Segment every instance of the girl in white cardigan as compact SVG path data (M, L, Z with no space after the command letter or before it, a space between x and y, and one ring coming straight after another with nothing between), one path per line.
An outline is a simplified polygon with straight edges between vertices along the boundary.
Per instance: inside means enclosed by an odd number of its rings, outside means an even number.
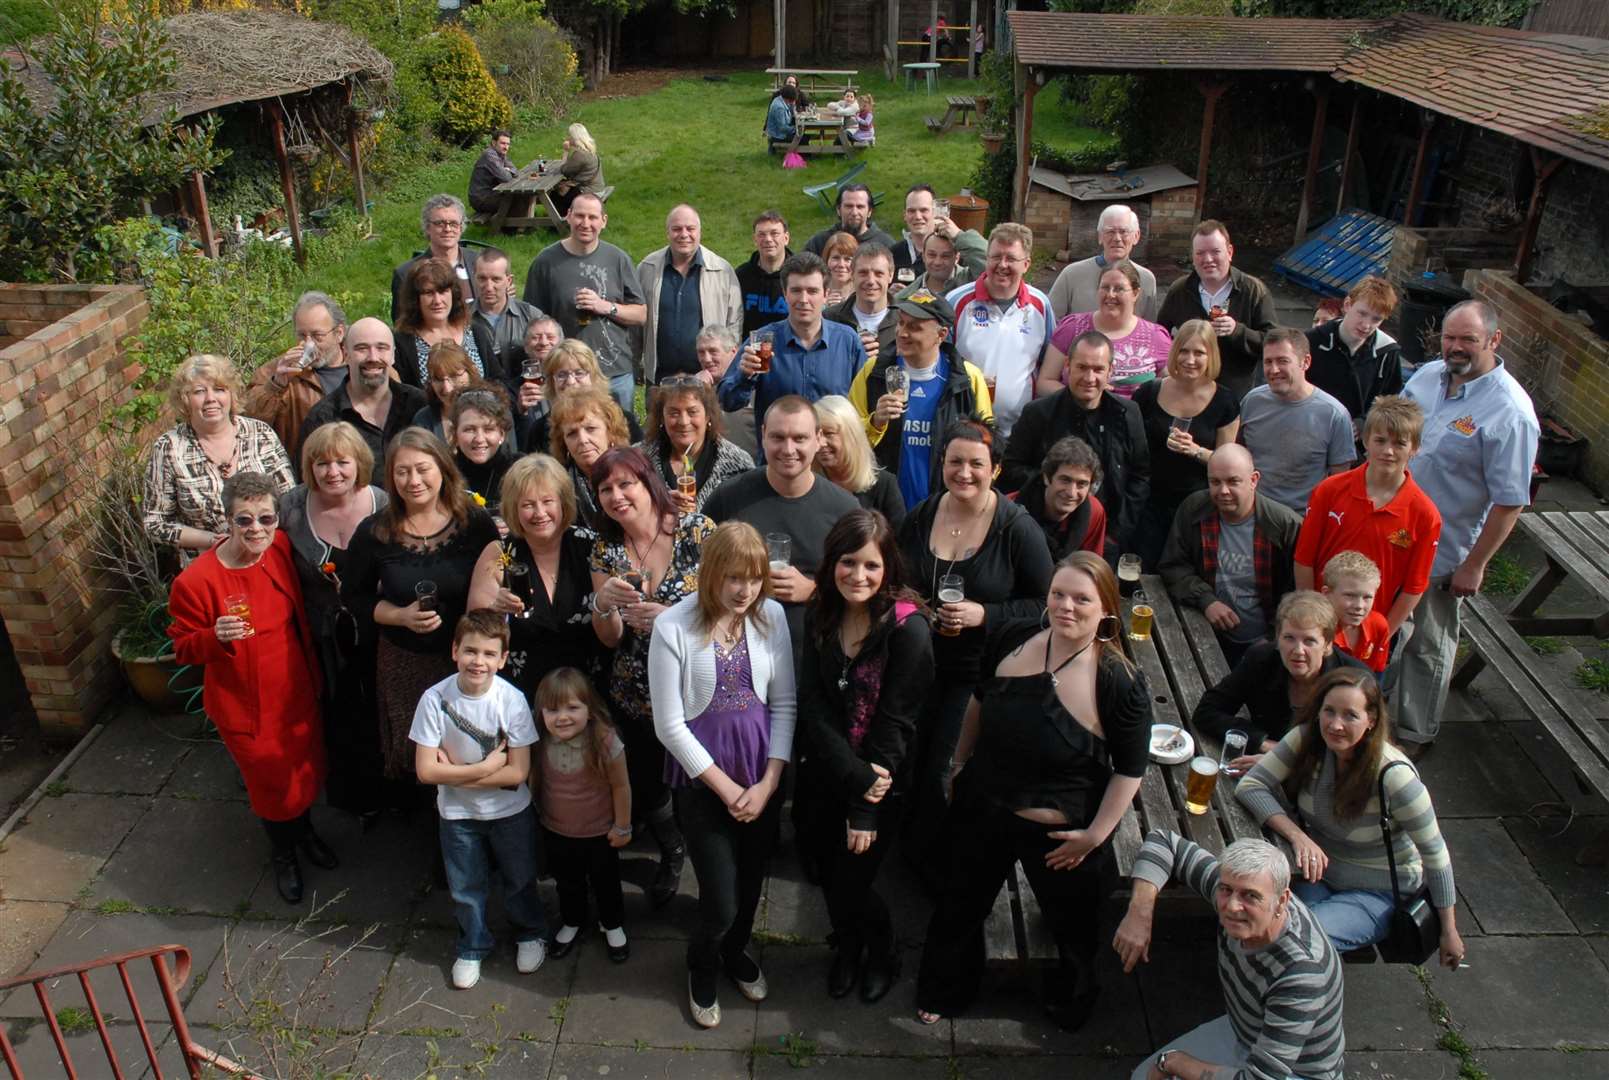
M695 1021L706 1029L720 1023L717 982L723 968L750 1001L764 1000L769 989L757 962L746 952L769 861L778 841L781 799L776 797L782 771L791 754L796 714L795 677L789 631L781 605L769 597L767 550L759 533L749 524L729 521L705 540L697 594L677 603L655 620L648 663L655 731L671 756L665 769L699 887L699 922L688 946L690 1008Z

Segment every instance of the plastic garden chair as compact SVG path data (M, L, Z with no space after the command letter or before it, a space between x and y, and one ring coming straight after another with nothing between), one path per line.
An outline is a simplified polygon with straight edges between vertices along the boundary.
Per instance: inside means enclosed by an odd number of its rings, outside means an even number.
M854 181L867 167L866 161L860 161L849 167L847 171L837 179L821 184L806 186L802 189L805 195L814 199L827 214L835 213L838 192L842 187Z

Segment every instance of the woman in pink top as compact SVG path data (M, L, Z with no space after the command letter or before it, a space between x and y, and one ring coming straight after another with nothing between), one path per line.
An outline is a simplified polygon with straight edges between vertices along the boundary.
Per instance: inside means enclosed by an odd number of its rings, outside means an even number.
M1137 386L1151 380L1165 370L1172 340L1166 328L1138 316L1135 311L1140 295L1140 275L1133 263L1125 259L1108 266L1102 273L1099 284L1099 308L1096 312L1070 313L1058 323L1052 335L1041 370L1036 379L1036 394L1046 396L1066 385L1068 352L1078 336L1092 329L1105 334L1113 344L1113 360L1109 391L1122 397L1131 398Z

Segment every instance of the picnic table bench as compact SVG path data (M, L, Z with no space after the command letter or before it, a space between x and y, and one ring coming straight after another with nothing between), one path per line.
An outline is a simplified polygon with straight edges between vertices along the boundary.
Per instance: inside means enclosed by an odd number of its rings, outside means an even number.
M1529 512L1521 514L1518 523L1524 533L1537 543L1544 553L1546 565L1524 588L1506 614L1519 634L1609 635L1609 511ZM1537 616L1537 608L1569 577L1586 587L1595 599L1595 613L1589 616Z
M851 141L850 134L852 117L816 114L802 114L797 117L795 137L791 142L774 144L783 153L796 152L802 155L821 155L825 154L846 155L859 148Z
M1228 674L1228 667L1211 626L1199 610L1173 602L1159 577L1146 575L1140 585L1155 612L1150 640L1128 642L1137 667L1145 674L1152 691L1154 723L1174 724L1189 730L1196 743L1196 754L1218 759L1221 741L1196 729L1189 720L1206 688ZM1184 811L1189 762L1169 766L1152 761L1144 774L1135 804L1124 816L1111 839L1121 883L1112 901L1127 904L1129 878L1145 834L1155 827L1176 831L1217 855L1233 840L1264 835L1256 823L1234 797L1234 783L1221 776L1207 814L1195 816ZM1059 955L1019 863L1003 888L984 927L988 960L995 965L1036 965L1056 963ZM1201 911L1196 894L1169 888L1162 902Z
M977 107L975 98L967 95L959 95L947 97L947 111L943 117L926 117L925 122L928 129L936 134L945 134L958 124L965 126L971 126L973 114Z
M859 71L852 69L767 68L766 73L773 76L773 89L781 87L789 75L793 76L807 93L814 95L821 90L830 89L840 98L845 91L859 89L854 80Z
M522 168L514 178L497 186L494 190L503 196L498 210L493 214L478 213L473 220L488 226L495 232L505 230L517 232L538 227L550 227L563 234L569 229L552 199L553 190L566 178L559 172L559 163L536 161ZM615 188L607 184L595 193L606 203Z

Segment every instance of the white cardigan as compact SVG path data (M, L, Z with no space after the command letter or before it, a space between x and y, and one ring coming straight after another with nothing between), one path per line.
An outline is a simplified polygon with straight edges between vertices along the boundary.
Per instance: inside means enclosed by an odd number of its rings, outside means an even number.
M697 777L714 764L713 758L688 728L688 719L700 716L713 700L716 683L715 649L710 637L696 628L698 596L694 594L680 601L655 619L648 658L648 671L656 736L690 777ZM768 757L790 761L796 720L796 682L789 629L782 606L774 599L765 599L762 610L767 628L761 631L752 619L744 622L754 693L768 708L770 724Z

